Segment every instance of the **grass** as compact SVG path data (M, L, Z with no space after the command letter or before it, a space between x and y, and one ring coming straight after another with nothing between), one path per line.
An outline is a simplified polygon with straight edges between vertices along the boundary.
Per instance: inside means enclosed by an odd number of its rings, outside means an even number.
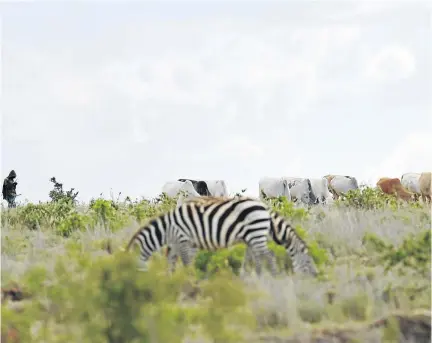
M2 342L231 342L430 342L431 281L430 277L430 241L431 219L430 208L425 205L402 205L390 202L383 196L372 206L346 199L326 207L315 207L308 211L286 202L272 204L295 223L309 245L317 247L312 252L321 272L317 279L291 274L288 267L278 278L267 275L259 279L252 273L243 277L237 276L235 267L241 259L244 246L212 254L200 253L195 268L180 268L171 278L166 275L166 260L155 253L148 273L136 272L134 257L121 251L133 233L151 217L173 206L174 202L166 199L156 205L146 202L118 203L113 207L111 202L100 199L91 205L63 207L56 203L42 204L44 215L24 207L2 212L1 248L2 288L8 292L13 284L29 296L20 301L2 300ZM277 253L280 265L284 265L285 254L272 245Z

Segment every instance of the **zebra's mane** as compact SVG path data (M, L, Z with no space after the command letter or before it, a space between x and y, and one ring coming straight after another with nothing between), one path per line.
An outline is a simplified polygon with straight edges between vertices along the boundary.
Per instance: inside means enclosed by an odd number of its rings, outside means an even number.
M139 234L145 230L150 231L150 229L149 224L158 219L166 215L166 213L162 213L149 218L145 224L140 226L133 235L129 241L125 251L128 251L131 247Z
M255 198L249 197L226 197L206 196L199 196L201 197L189 198L184 202L187 203L193 203L201 205L203 205L221 202L228 201L226 200L243 199L256 200Z
M296 237L296 239L303 243L307 251L309 251L309 247L305 240L301 238L295 229L293 225L291 225L288 221L283 215L272 209L271 208L270 213L272 218L273 228L274 233L276 233L277 227L278 226L274 225L274 221L279 219L283 221L290 229L294 234Z
M134 243L138 235L141 231L143 228L144 227L140 227L134 234L129 241L125 249L125 251L129 251L132 246Z

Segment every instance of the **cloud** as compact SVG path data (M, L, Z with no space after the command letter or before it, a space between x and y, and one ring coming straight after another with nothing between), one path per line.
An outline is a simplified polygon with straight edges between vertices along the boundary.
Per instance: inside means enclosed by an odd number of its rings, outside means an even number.
M405 47L398 45L388 45L388 46L381 48L379 52L370 58L365 67L365 76L379 82L392 82L407 78L413 75L416 71L416 61L414 55Z
M216 150L218 154L226 157L233 158L245 159L256 158L262 157L264 152L263 147L253 142L250 138L241 135L237 135L227 139L221 144L220 144Z
M365 178L369 184L376 184L380 177L396 177L400 178L404 173L411 172L415 172L419 173L432 170L432 136L431 131L417 131L409 134L400 142L398 143L390 153L383 155L381 161L377 166L367 173Z
M201 178L224 178L232 190L244 188L255 190L262 175L315 176L338 172L356 175L382 162L382 157L405 136L416 132L415 128L405 128L403 117L419 123L425 122L430 110L430 100L425 96L432 77L428 68L430 50L420 34L430 30L423 9L401 4L353 3L276 2L269 6L259 2L246 7L242 2L214 3L201 6L174 5L169 7L146 3L123 6L116 4L42 4L23 6L5 15L3 41L3 98L2 173L14 168L19 172L21 192L33 200L44 199L49 190L48 179L54 175L63 182L79 189L83 200L112 188L134 196L154 196L166 180L182 177ZM406 169L415 167L415 160L405 160ZM381 171L391 173L387 168L403 168L393 163Z

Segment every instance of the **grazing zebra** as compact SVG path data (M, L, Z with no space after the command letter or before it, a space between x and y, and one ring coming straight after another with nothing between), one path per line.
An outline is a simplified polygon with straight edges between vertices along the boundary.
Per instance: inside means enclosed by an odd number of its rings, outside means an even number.
M313 276L317 276L317 269L313 260L309 254L307 245L297 234L294 229L283 216L274 211L268 209L270 214L271 224L268 238L272 239L276 243L284 247L291 259L294 273L301 273L308 274ZM241 269L244 273L246 264L253 261L253 252L249 246L247 246L244 260ZM169 246L167 252L167 256L170 264L175 264L177 257L176 250ZM214 197L203 197L189 200L187 201L202 204L204 204L213 201ZM274 256L272 259L276 260L276 258L271 250L268 251Z
M160 215L138 230L131 239L125 251L130 250L132 246L138 246L140 251L140 259L144 266L152 254L166 244L172 251L169 258L170 267L172 271L178 254L184 265L189 265L193 259L197 249L204 249L214 251L220 248L226 248L240 242L244 242L254 255L256 263L255 267L257 274L261 275L261 266L262 260L267 259L270 265L272 274L276 275L276 257L269 249L267 243L272 220L267 206L259 200L244 197L232 198L202 197L190 200L164 214Z

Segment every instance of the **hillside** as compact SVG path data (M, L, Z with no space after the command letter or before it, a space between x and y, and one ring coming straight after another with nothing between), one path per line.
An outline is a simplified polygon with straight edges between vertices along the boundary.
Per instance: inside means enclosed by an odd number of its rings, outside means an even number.
M281 199L271 201L273 207L296 225L297 232L307 243L321 274L315 279L292 274L290 263L283 248L269 243L277 255L282 274L276 279L267 274L258 279L250 267L250 274L243 276L237 275L246 248L242 245L214 253L203 251L198 254L193 268L183 268L180 263L174 275L168 277L166 260L159 254L152 255L149 272L137 272L135 256L124 252L124 248L135 231L150 218L175 206L175 201L163 197L157 201L140 200L119 202L97 198L89 204L77 204L68 197L59 197L48 203L26 204L10 210L2 209L2 342L266 342L430 342L431 285L430 280L431 242L431 215L429 207L420 203L401 204L375 190L366 188L350 194L345 198L326 207L300 208Z

